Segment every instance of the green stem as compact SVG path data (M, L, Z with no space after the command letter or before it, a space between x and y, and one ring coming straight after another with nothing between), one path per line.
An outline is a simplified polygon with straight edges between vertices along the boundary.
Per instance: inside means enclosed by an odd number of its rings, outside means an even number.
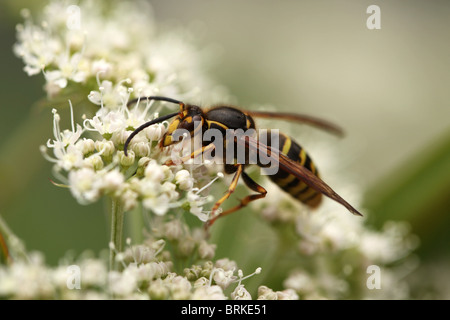
M126 222L128 226L127 230L130 235L131 235L133 243L142 243L144 239L143 236L144 223L143 216L142 207L140 206L136 206L136 208L135 208L129 212L127 212Z
M110 260L109 262L110 266L110 270L117 270L117 265L115 260L117 252L121 252L123 248L123 233L124 215L123 206L120 200L112 198L111 215L111 226L110 249Z

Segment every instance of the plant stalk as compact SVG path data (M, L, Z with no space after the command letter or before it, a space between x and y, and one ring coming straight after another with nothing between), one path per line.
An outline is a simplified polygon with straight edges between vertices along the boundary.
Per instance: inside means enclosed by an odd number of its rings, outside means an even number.
M123 205L120 200L112 198L111 215L111 225L110 248L110 258L109 262L110 270L117 270L116 255L118 252L122 252L123 248L123 234L124 216Z

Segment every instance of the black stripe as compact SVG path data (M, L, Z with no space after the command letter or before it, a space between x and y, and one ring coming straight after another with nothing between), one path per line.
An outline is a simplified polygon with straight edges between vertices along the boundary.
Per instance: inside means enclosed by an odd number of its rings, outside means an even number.
M311 200L319 194L320 194L320 193L316 191L317 192L315 192L310 196L305 199L302 199L301 201L306 203Z
M270 175L270 179L276 182L282 179L287 178L290 174L287 172L282 170L278 170L278 172L276 174L272 175Z
M282 188L288 191L290 194L289 189L292 189L298 186L301 181L297 178L294 179L294 180L290 182L284 187Z
M294 195L292 195L296 198L297 198L302 194L308 191L310 188L309 186L305 184L305 188L304 188L298 192Z
M309 170L312 171L311 168L310 164L311 162L311 158L307 155L306 154L306 159L304 164L303 166Z
M287 154L286 155L291 159L297 162L299 162L300 158L299 155L302 149L300 145L298 144L291 138L291 145L289 150Z

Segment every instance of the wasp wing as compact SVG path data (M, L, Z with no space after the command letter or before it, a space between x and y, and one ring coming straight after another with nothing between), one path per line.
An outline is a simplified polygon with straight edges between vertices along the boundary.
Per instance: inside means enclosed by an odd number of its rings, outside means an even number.
M253 117L265 118L285 120L289 121L293 121L310 125L329 132L341 137L344 135L343 129L337 125L325 120L311 116L293 113L286 113L259 111L251 111L245 110L244 113Z
M292 160L278 150L272 148L249 136L245 136L237 138L237 143L245 146L251 152L257 153L259 158L264 158L265 163L276 160L279 165L279 169L293 175L305 183L310 187L339 203L349 210L351 213L361 216L363 215L340 196L329 186L322 180L305 167Z

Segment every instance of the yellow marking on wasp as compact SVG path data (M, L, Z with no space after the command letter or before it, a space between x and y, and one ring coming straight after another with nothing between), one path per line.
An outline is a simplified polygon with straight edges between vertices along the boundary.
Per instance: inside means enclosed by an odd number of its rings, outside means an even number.
M209 129L211 126L211 124L214 124L220 127L221 127L226 130L229 129L228 127L221 123L216 121L207 120L208 126Z
M231 183L227 191L224 196L216 202L212 209L212 212L216 211L224 201L228 199L230 196L235 190L241 174L243 170L243 166L241 165L239 165Z
M283 154L287 155L287 154L289 151L291 147L292 142L290 138L286 136L286 138L285 142L281 151Z
M176 119L171 122L167 131L168 134L171 134L172 133L177 129L180 122L180 120L178 119Z
M278 186L282 188L289 184L291 182L295 180L296 178L295 176L290 174L286 177L281 179L277 179L276 182Z
M249 118L247 118L246 123L247 128L251 128L251 122ZM246 115L248 116L247 113Z
M166 135L163 142L163 146L168 146L172 144L172 136L170 135Z
M313 208L317 207L321 202L322 198L322 194L321 193L317 193L309 199L304 202L309 206Z
M315 174L316 174L316 168L313 162L311 160L310 163L310 171Z
M308 188L310 189L306 191L300 194L299 194L297 198L301 201L302 201L306 200L314 194L318 192L312 188Z
M300 161L300 165L303 166L304 166L304 165L306 161L307 155L303 148L302 148L299 155Z
M171 134L177 129L180 122L180 120L178 119L174 119L170 124L168 128L167 132L164 138L163 145L163 146L167 146L172 144L173 143Z
M303 181L299 181L301 182L296 186L288 190L289 193L295 196L298 192L300 192L307 189L305 188L308 188L308 184L307 186Z

